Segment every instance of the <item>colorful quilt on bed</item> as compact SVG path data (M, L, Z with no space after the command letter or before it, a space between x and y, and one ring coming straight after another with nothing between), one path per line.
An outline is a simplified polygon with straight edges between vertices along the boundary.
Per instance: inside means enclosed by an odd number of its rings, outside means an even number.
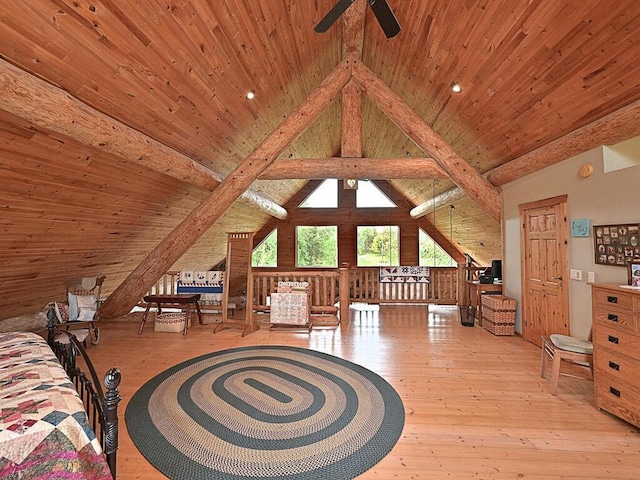
M51 349L43 338L33 333L20 332L16 333L0 333L0 479L41 479L48 478L85 479L112 479L99 442L89 425L82 401Z

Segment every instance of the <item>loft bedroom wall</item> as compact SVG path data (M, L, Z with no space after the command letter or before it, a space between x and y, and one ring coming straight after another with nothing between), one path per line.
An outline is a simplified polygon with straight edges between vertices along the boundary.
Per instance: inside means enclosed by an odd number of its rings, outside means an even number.
M505 294L518 300L518 308L516 329L522 332L522 320L520 307L522 303L520 225L519 205L560 195L567 195L567 222L569 226L574 219L590 219L590 237L572 237L568 231L568 268L582 270L582 280L568 280L569 296L570 331L572 335L586 339L591 325L591 292L587 280L587 272L594 272L596 283L627 284L627 268L595 264L593 225L640 223L640 215L635 197L640 179L640 165L605 173L602 146L575 156L528 176L517 180L503 186L504 212L504 243L505 259L503 267ZM585 163L593 166L593 174L583 179L578 172ZM640 151L635 153L640 158Z

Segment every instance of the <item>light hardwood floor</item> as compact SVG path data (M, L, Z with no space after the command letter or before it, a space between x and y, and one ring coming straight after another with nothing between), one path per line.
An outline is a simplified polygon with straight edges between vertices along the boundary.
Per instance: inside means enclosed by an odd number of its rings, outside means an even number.
M550 395L548 380L539 377L540 349L516 336L495 336L478 327L462 327L455 307L383 306L379 312L369 310L351 311L351 322L337 328L315 329L309 334L263 329L242 338L239 330L228 329L214 335L212 325L194 325L187 335L154 332L152 323L138 336L138 321L101 322L101 343L88 350L99 372L116 365L122 371L120 428L121 436L118 464L119 480L165 478L141 456L127 434L124 415L128 400L139 387L153 376L181 361L205 353L239 346L277 344L310 348L344 358L377 372L393 385L403 400L407 414L403 434L390 454L359 479L583 479L640 479L640 430L610 415L595 409L592 381L562 376L557 397Z

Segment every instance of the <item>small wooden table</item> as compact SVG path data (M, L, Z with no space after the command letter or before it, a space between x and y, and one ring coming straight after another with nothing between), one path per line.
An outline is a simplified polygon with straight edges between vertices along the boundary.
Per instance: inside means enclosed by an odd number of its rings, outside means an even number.
M191 312L191 305L195 304L196 309L198 316L199 323L203 324L201 309L198 303L201 297L201 294L176 294L174 295L146 295L143 299L147 304L146 309L142 317L142 318L138 333L141 334L143 330L152 303L156 303L157 307L157 312L161 313L162 305L167 306L178 306L186 305L186 317L183 335L186 335L188 327L188 322Z
M481 283L478 281L467 281L466 282L468 286L470 295L470 305L476 307L476 315L480 326L482 326L482 307L481 296L483 292L493 292L502 293L502 284L490 283Z

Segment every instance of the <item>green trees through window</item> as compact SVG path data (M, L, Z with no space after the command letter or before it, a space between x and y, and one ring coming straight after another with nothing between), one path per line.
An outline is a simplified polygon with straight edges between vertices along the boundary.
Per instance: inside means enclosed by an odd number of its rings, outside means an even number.
M448 253L441 248L432 238L421 229L419 229L419 255L420 253L419 264L422 266L428 266L432 267L443 266L454 266L455 264L453 260Z
M296 263L298 267L337 267L338 262L337 257L338 248L337 243L337 226L298 226L296 229L296 240L297 252Z
M277 267L277 229L275 229L254 249L252 257L252 267Z
M358 266L399 266L399 227L395 226L357 226L357 252L358 256L357 261Z

